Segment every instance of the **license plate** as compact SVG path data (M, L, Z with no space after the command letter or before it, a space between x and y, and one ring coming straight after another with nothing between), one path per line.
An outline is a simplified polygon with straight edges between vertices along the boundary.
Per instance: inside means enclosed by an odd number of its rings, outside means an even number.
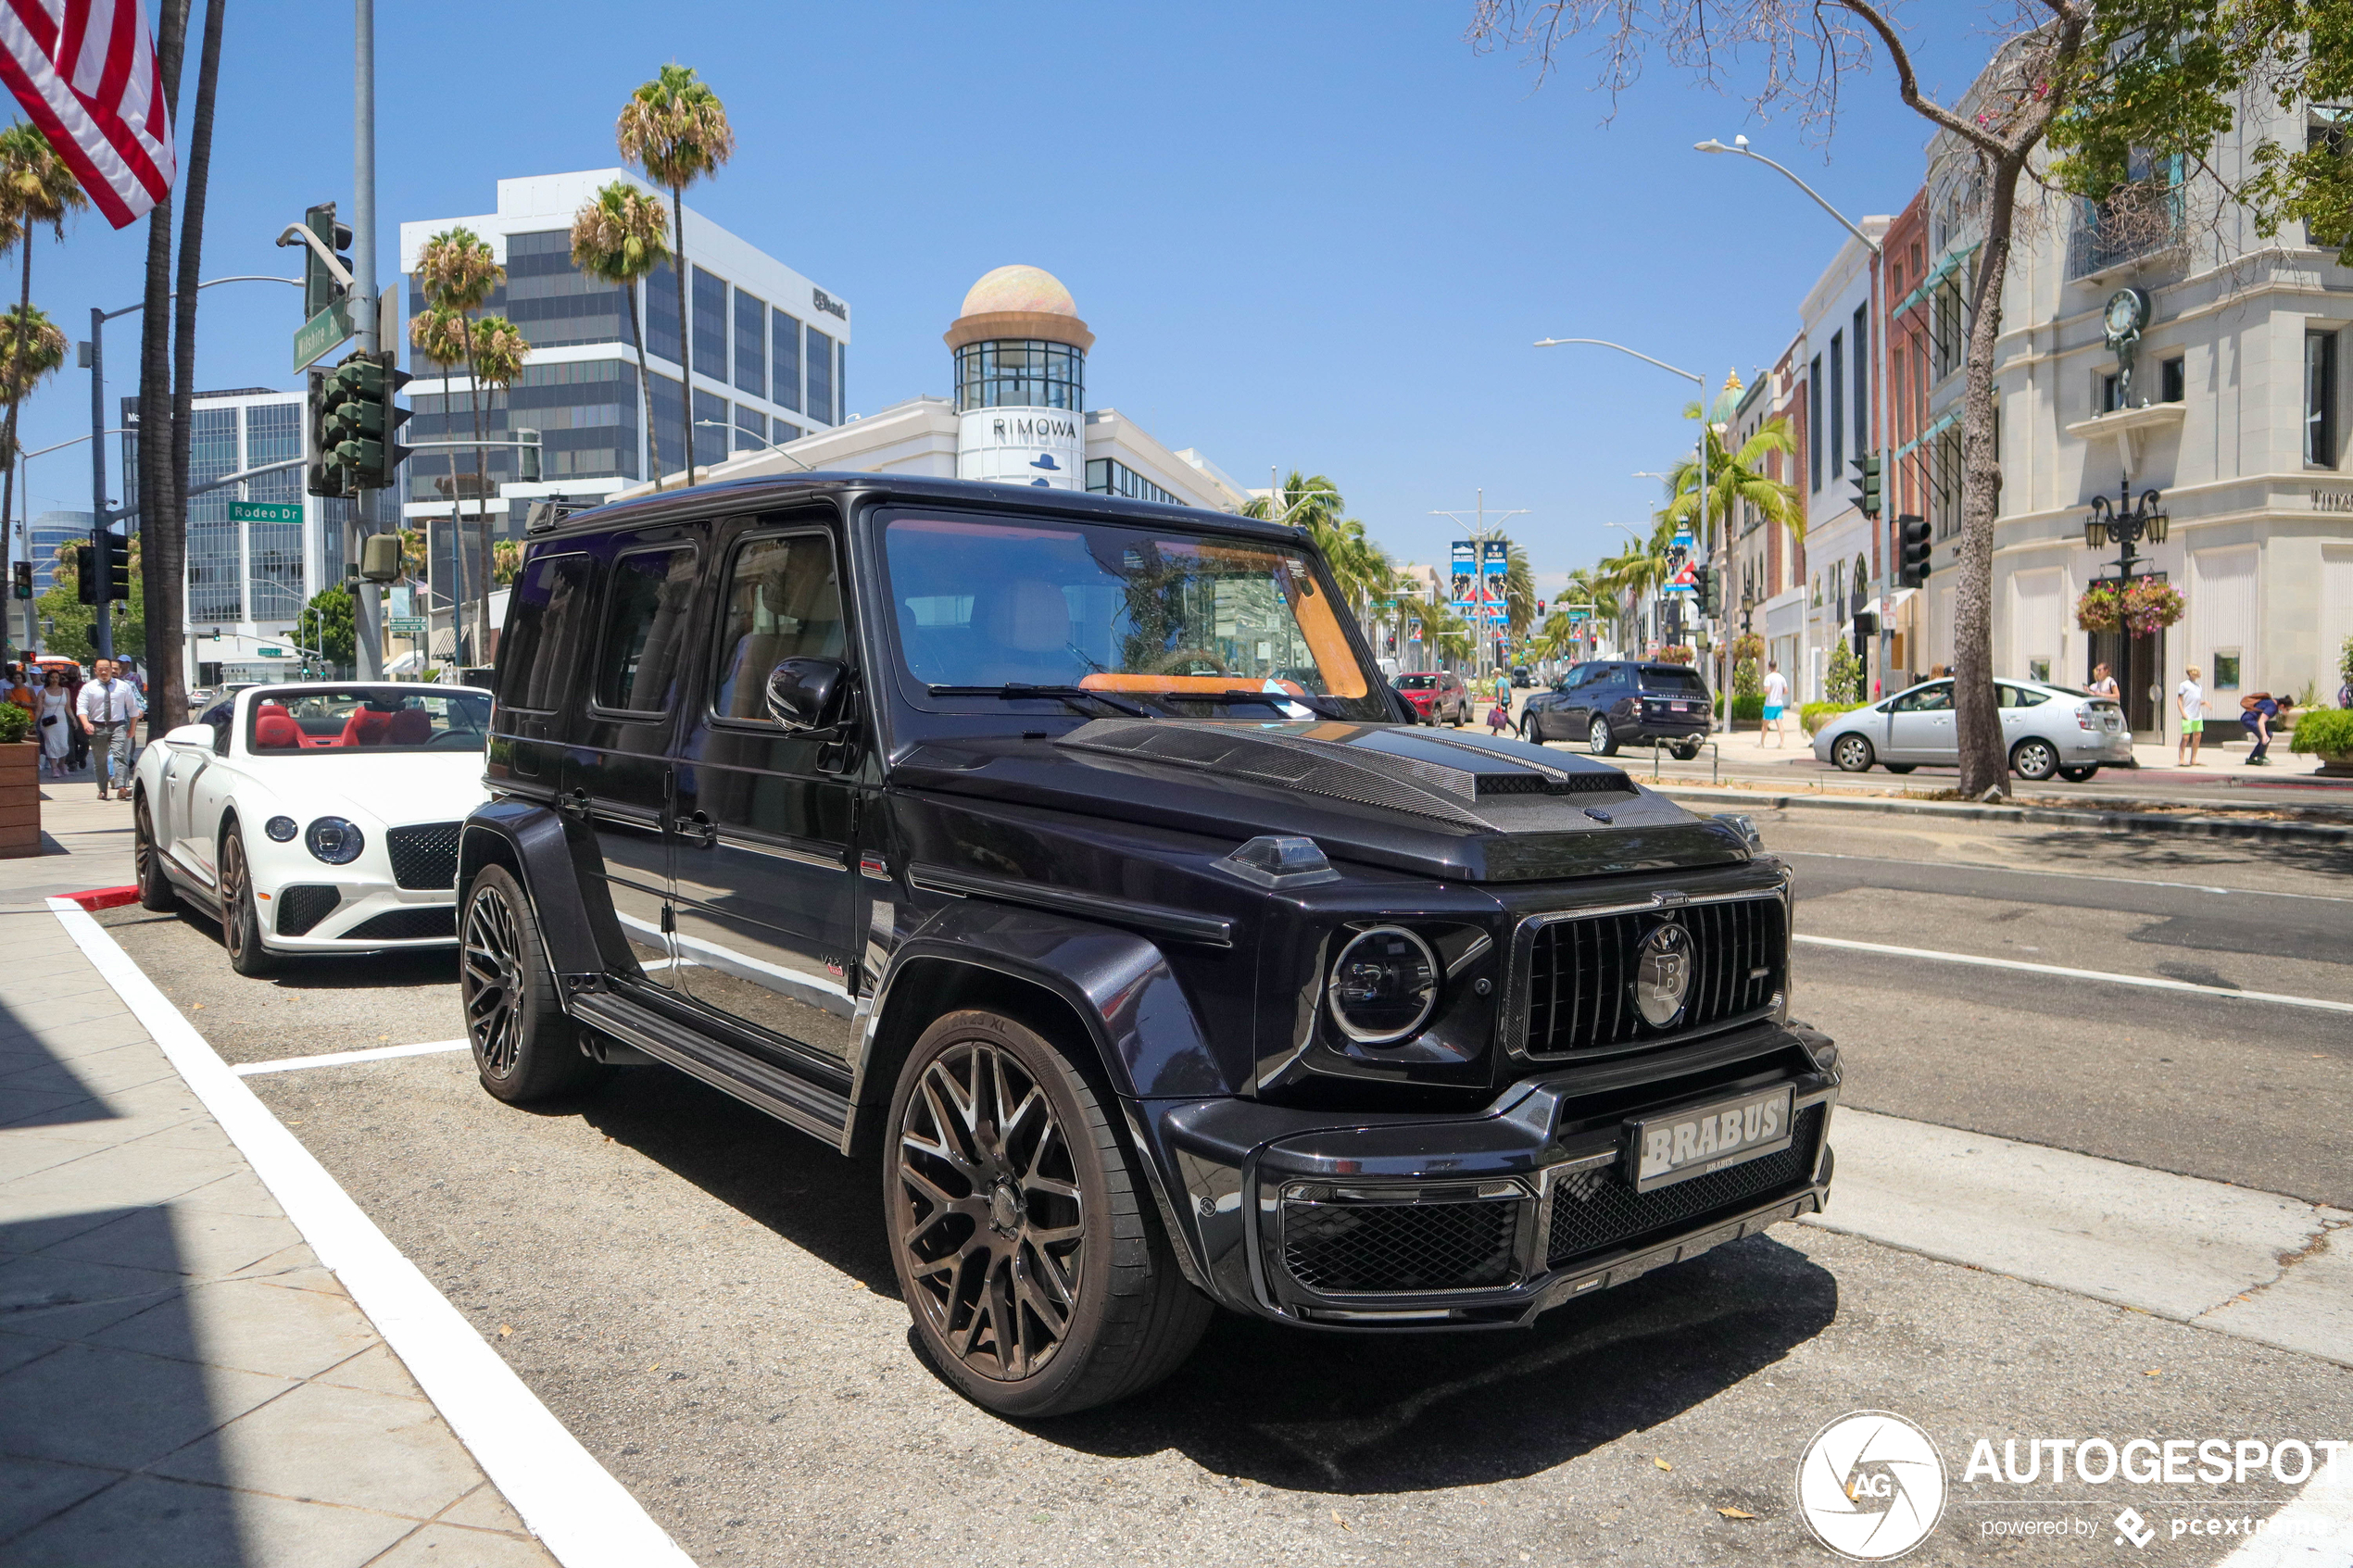
M1792 1144L1793 1087L1786 1085L1626 1120L1630 1183L1638 1192L1651 1191L1785 1149Z

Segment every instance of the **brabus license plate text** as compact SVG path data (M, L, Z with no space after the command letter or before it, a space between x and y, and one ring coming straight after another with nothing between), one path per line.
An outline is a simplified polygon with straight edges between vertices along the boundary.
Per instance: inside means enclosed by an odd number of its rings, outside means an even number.
M1735 1165L1787 1148L1792 1141L1792 1089L1783 1087L1628 1121L1636 1191L1647 1191Z

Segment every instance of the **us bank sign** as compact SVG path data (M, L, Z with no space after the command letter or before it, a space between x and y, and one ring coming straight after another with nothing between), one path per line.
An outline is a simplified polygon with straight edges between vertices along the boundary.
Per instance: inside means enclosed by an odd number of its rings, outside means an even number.
M1037 408L991 408L968 411L960 418L957 473L960 479L1077 490L1085 487L1085 416L1078 411Z

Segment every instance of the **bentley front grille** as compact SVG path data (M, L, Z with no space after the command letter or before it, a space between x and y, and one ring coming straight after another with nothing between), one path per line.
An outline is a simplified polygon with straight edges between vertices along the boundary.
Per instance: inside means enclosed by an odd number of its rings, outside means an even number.
M1783 905L1776 896L1547 921L1536 928L1529 959L1525 1049L1535 1056L1622 1046L1709 1025L1763 1009L1783 984ZM1681 1010L1662 1026L1645 1020L1635 993L1643 943L1656 927L1669 921L1680 924L1690 938L1687 985Z
M396 827L386 832L386 847L396 884L403 889L422 890L454 888L461 823L451 822Z

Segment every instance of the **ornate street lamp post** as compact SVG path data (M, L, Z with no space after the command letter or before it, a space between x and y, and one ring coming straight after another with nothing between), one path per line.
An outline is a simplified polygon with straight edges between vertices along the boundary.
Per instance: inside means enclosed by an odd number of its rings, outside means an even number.
M2159 505L2161 493L2154 487L2144 491L2136 502L2133 497L2128 476L2120 481L2120 499L2112 504L2105 495L2093 497L2084 528L2087 546L2097 552L2114 542L2120 548L2119 568L2120 586L2129 586L2138 557L2133 546L2145 539L2152 545L2165 542L2170 520Z

